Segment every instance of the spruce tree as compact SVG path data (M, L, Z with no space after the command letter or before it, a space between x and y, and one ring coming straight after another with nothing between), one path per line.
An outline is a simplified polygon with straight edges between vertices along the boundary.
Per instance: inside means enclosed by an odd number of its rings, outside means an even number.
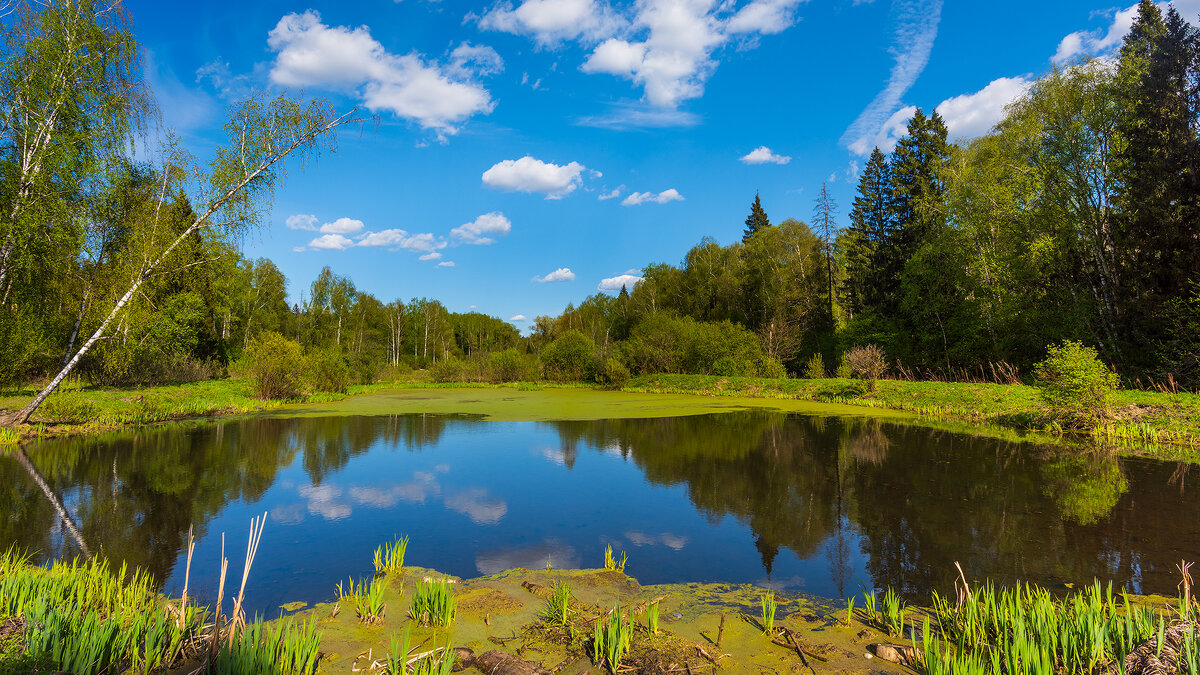
M894 203L891 166L882 152L875 147L858 182L858 193L854 200L848 229L845 260L846 276L843 288L847 298L847 303L852 313L859 314L870 309L878 310L893 284L889 284L882 272L887 265L884 259L889 253L886 243L894 227Z
M755 200L752 204L751 211L745 222L746 227L743 237L743 242L748 241L758 230L771 226L768 217L760 202L759 194L756 192Z

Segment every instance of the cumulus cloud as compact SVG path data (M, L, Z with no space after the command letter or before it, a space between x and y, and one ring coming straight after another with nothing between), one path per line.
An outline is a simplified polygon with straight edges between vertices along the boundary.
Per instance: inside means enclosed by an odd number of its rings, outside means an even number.
M500 212L491 212L479 216L473 221L454 228L451 232L451 236L466 244L484 245L493 244L495 240L491 235L499 236L508 234L511 229L511 221Z
M402 229L394 228L373 232L368 232L359 238L356 245L363 247L388 247L394 249L402 249L417 252L430 253L446 247L446 242L436 237L431 233L421 233L411 234Z
M573 191L582 183L581 173L587 168L579 163L573 161L565 165L558 165L541 161L528 155L516 160L504 160L492 166L482 174L483 183L492 188L530 193L541 193L546 195L546 199L559 199Z
M609 192L599 194L597 199L602 201L612 199L620 196L621 193L625 186L621 185Z
M881 138L887 140L886 128L904 108L899 109L902 98L926 67L938 30L943 0L896 0L893 6L897 17L897 23L893 36L892 54L895 59L888 82L843 134L841 142L854 153L861 156L868 155Z
M644 192L633 192L620 203L625 206L631 206L651 202L661 204L673 201L680 201L684 200L683 196L675 189L671 188L658 193Z
M453 267L455 266L455 262L451 261L438 262L437 267Z
M538 283L547 283L571 281L575 279L576 275L568 268L559 268L541 277L535 276L531 281Z
M325 234L310 241L308 245L310 248L324 250L344 250L353 246L353 241L339 234Z
M1085 54L1100 55L1109 51L1120 45L1125 35L1130 29L1137 14L1137 4L1114 13L1112 22L1106 30L1088 31L1078 31L1069 34L1062 39L1051 61L1059 65ZM1160 3L1165 9L1166 3Z
M456 132L460 124L474 115L490 113L494 106L489 91L476 81L477 77L499 71L503 64L492 49L463 44L452 53L450 64L427 62L421 54L393 55L373 38L368 27L326 26L317 11L309 10L302 14L292 13L284 15L268 35L268 47L277 54L269 74L275 84L291 87L325 88L358 95L369 110L389 112L435 131L442 137Z
M778 155L774 153L766 146L760 146L746 155L741 157L740 161L747 164L759 164L772 163L781 165L786 164L791 160L791 156Z
M288 217L285 221L286 226L290 229L297 230L301 230L314 231L318 229L316 224L318 219L315 215L309 214L296 214Z
M632 290L631 289L642 281L642 277L629 273L625 274L616 276L609 278L602 279L598 285L598 290L605 291L619 292L622 287Z
M978 137L988 133L1001 118L1007 105L1024 94L1032 84L1031 80L1025 77L1003 77L994 80L978 92L956 96L946 100L937 106L936 112L944 119L949 136L953 139Z
M342 217L330 223L322 224L319 229L320 233L331 234L352 234L361 231L364 227L364 223L358 220Z
M522 314L518 314L511 317L506 321L513 322L523 322L528 320L526 316Z
M518 6L503 1L477 19L481 28L531 36L539 46L552 46L571 39L592 50L581 67L584 72L608 74L627 79L643 90L645 101L659 108L674 109L682 102L702 95L705 83L718 64L714 54L732 38L741 38L744 46L752 43L757 36L780 33L795 23L795 10L804 0L753 0L734 12L733 3L720 0L643 0L615 7L599 0L523 0ZM694 123L694 117L674 117L674 123ZM666 119L645 117L660 126ZM634 121L626 114L625 124Z
M419 256L419 260L424 261L428 261L440 259L442 257L442 253L438 252L431 252Z
M539 46L551 46L566 40L578 39L587 42L593 42L613 34L625 25L625 20L605 5L592 0L525 0L515 7L509 2L499 3L476 20L482 29L532 36Z

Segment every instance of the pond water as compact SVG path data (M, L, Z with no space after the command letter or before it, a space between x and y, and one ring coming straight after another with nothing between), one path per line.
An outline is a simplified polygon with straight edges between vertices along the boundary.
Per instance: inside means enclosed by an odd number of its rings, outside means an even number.
M910 599L950 589L956 560L975 578L1033 581L1056 588L1102 578L1137 593L1175 593L1177 561L1200 559L1200 493L1188 484L1188 465L1065 453L1048 447L951 433L875 419L827 417L759 409L664 418L545 422L499 422L464 416L423 414L249 419L163 426L98 438L54 440L27 446L22 453L0 456L0 548L14 543L46 557L70 557L84 545L93 553L148 568L171 594L180 591L189 525L197 536L191 591L212 602L224 532L231 579L239 580L250 518L266 512L267 525L248 584L248 608L273 615L284 601L330 601L337 580L369 575L374 547L402 533L410 537L407 562L468 578L513 567L601 567L606 544L628 555L628 573L646 584L686 581L746 582L840 598L867 586L900 588Z

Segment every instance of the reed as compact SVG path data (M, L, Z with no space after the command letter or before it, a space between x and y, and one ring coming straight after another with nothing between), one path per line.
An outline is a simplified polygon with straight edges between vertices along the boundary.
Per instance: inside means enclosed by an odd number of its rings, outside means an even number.
M407 664L409 655L412 651L410 647L411 639L411 624L407 624L402 638L395 635L391 636L390 648L386 662L387 671L389 675L407 675Z
M903 601L893 589L887 588L883 598L883 606L882 625L890 636L903 636L906 610Z
M559 580L554 583L551 594L547 599L542 615L545 621L565 626L568 622L569 603L571 596L570 587L564 582Z
M656 600L647 607L647 626L650 633L654 635L658 635L659 601Z
M768 591L760 597L761 612L760 617L764 633L770 635L774 630L774 624L776 612L778 605L774 595L773 591Z
M7 446L19 444L21 437L21 433L14 428L8 427L0 427L0 446Z
M628 651L632 636L632 625L626 620L621 611L620 602L610 612L606 621L603 616L595 622L593 632L593 659L596 664L606 666L610 673L615 674L620 667L620 662Z
M374 554L374 565L376 576L402 576L406 551L409 540L408 536L403 536L391 543L376 548Z
M855 613L856 596L851 596L847 601L847 605L845 619L841 622L845 626L851 626Z
M613 555L613 550L611 545L606 545L605 552L605 556L604 569L610 571L615 571L624 572L627 561L627 554L623 552L620 560L618 562Z
M434 580L427 578L422 582L418 582L413 595L410 616L424 626L450 626L454 618L456 602L453 596L453 590L450 583L446 579Z
M863 587L865 622L872 625L882 625L878 611L877 597L874 589L869 590Z
M361 581L356 584L352 584L352 594L355 602L356 614L361 622L370 625L382 623L386 609L383 599L383 595L386 583L380 582L377 578L373 578L369 581Z
M260 615L251 622L223 647L215 662L213 671L219 675L250 675L262 673L276 673L280 675L307 675L315 672L319 656L320 635L316 628L315 619L297 624L293 618L272 627L264 623Z

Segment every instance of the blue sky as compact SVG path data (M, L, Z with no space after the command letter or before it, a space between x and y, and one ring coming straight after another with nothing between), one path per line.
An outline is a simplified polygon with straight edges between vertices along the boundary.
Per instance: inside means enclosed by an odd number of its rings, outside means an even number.
M888 149L914 106L942 111L953 136L964 138L986 131L1033 77L1082 53L1105 54L1117 47L1133 15L1132 8L1077 1L988 3L933 0L532 0L492 3L437 1L175 3L128 1L164 121L201 160L220 142L225 105L252 88L325 96L339 110L359 109L380 123L340 131L337 151L302 170L293 165L263 228L244 242L247 256L269 256L286 275L295 301L326 264L383 301L423 296L440 299L453 311L479 311L511 320L523 329L536 314L552 314L602 288L617 289L650 262L676 263L704 235L726 244L739 238L756 190L773 223L789 217L809 220L820 184L827 180L846 222L859 166L875 144ZM1180 0L1175 6L1191 21L1200 13L1200 0Z

